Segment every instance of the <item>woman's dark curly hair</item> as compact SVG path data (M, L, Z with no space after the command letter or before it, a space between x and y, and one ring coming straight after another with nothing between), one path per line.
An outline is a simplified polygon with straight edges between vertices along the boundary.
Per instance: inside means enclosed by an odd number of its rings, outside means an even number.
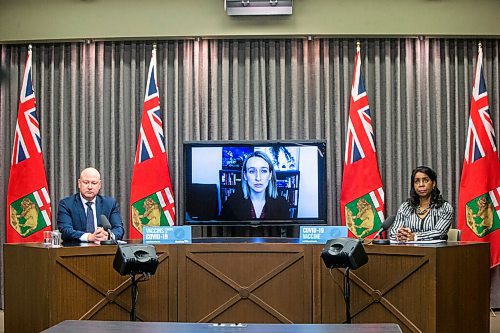
M414 184L416 173L420 172L426 174L435 184L437 180L437 175L435 171L428 167L424 166L417 166L412 172L410 184L410 197L406 200L412 207L416 209L420 203L420 198L414 188ZM431 192L430 203L431 207L439 208L443 205L445 201L442 196L436 184Z

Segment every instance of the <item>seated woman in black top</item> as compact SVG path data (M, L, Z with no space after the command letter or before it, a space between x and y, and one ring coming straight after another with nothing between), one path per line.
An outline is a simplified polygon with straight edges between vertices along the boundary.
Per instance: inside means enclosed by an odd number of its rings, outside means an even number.
M278 220L289 219L289 208L286 199L278 195L276 180L276 176L272 162L264 152L256 151L249 155L244 161L242 166L241 181L242 188L231 195L224 204L221 213L221 219L226 220L250 220L255 219Z

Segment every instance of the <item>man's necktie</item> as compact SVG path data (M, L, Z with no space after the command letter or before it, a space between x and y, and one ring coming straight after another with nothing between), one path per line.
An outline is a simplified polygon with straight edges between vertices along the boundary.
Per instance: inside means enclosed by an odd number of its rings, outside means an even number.
M86 202L87 208L87 232L90 233L94 233L95 229L94 224L94 216L92 206L93 202Z

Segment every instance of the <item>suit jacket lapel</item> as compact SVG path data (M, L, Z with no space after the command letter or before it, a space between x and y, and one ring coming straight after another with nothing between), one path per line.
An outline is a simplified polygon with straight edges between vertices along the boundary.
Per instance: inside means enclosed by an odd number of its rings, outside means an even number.
M82 230L86 230L86 212L85 207L84 207L79 193L77 193L74 198L75 200L75 207L77 207L79 218Z
M101 222L100 217L102 213L102 198L99 196L97 196L96 199L96 210L97 226L102 227L102 226Z

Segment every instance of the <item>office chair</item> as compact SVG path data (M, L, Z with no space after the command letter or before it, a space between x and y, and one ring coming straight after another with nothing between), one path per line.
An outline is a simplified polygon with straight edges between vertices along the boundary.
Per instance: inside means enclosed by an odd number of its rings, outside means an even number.
M459 229L450 228L448 232L448 237L447 241L460 241L461 239L461 230Z

